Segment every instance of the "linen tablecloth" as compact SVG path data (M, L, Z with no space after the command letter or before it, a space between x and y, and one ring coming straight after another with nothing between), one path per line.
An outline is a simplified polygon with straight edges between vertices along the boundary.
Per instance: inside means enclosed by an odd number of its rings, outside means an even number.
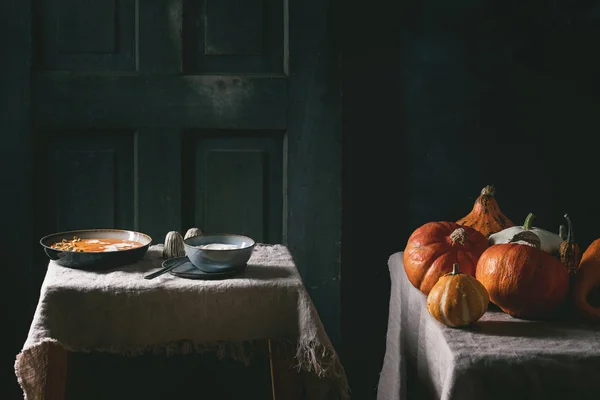
M477 400L521 398L531 400L565 399L574 400L600 399L600 326L574 322L539 322L516 319L492 308L469 329L455 329L446 327L431 317L426 308L426 296L411 285L405 274L402 260L403 252L391 255L388 263L391 279L391 290L386 351L378 387L378 400L434 399L449 400Z
M287 247L280 245L257 244L245 270L239 275L225 280L203 281L180 278L167 273L148 281L143 276L161 267L163 245L152 246L142 260L134 264L103 272L94 272L64 268L51 261L41 288L40 296L27 339L15 362L15 373L27 400L42 399L45 382L48 343L52 342L71 352L108 352L123 355L135 355L146 353L188 354L193 352L212 351L247 362L251 361L253 341L269 339L281 344L294 346L298 368L329 380L340 399L348 398L348 388L344 370L307 292Z

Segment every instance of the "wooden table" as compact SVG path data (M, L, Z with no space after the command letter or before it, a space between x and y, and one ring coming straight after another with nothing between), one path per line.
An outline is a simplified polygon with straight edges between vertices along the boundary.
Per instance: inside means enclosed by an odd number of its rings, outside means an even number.
M63 400L67 394L68 371L73 354L68 351L110 353L117 355L145 354L147 348L176 353L183 346L183 355L221 346L249 346L268 355L272 399L280 400L344 398L345 374L287 249L280 245L261 245L256 248L244 272L226 282L188 280L166 274L151 281L143 279L144 275L160 266L162 247L151 247L146 256L135 264L101 273L68 269L50 262L27 340L21 353L17 356L16 373L29 400ZM296 360L296 352L314 344L319 346L316 350L316 367L334 366L337 373L317 376L314 372L314 358ZM238 299L237 308L227 301L233 298ZM301 360L302 368L295 368Z

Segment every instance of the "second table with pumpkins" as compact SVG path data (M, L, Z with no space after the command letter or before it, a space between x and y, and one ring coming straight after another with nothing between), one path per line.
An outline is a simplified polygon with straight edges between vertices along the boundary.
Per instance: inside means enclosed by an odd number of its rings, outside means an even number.
M407 389L406 376L412 367L415 384L422 389L418 396L446 399L481 399L523 395L527 398L596 398L600 392L600 306L590 301L590 293L600 285L600 237L583 251L574 239L572 223L567 214L564 232L555 233L533 225L535 215L529 214L522 225L516 225L502 213L494 195L494 188L488 185L482 191L469 214L457 221L428 222L417 228L408 239L404 251L392 255L389 263L392 285L386 356L380 380L379 399L402 399Z

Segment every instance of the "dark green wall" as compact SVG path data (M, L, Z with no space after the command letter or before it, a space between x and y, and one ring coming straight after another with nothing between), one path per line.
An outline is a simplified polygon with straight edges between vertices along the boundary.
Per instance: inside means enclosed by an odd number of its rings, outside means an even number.
M31 255L29 251L20 251L15 249L23 249L23 244L31 241L31 216L27 211L31 198L28 182L30 174L31 154L23 149L29 146L29 118L28 105L30 101L30 62L29 3L16 0L0 1L0 48L4 49L0 61L0 207L2 213L0 220L0 240L2 244L3 256L2 281L5 287L0 292L4 312L2 318L3 333L9 337L0 347L0 397L9 399L18 398L17 384L14 375L14 357L19 350L28 329L31 315L22 311L28 308L28 291L29 269L17 267L27 265ZM15 159L20 161L20 167L16 167Z
M583 247L600 235L600 213L596 209L596 150L591 142L600 130L600 85L597 43L600 33L600 0L558 1L415 1L396 2L379 0L368 4L336 1L333 31L342 50L344 153L341 352L355 399L374 399L383 356L389 295L389 277L386 263L390 254L403 249L408 236L417 226L432 220L455 220L467 213L482 186L495 183L502 210L517 222L529 212L537 213L539 224L550 229L558 227L565 211L571 215ZM27 138L20 133L28 131L29 10L17 1L3 1L0 8L2 47L16 49L2 60L0 115L3 153L28 160L29 154L13 154ZM28 177L28 170L14 170L3 156L3 208L8 210L1 227L12 245L28 238L29 216L15 208L30 199L22 179ZM4 276L14 290L3 292L3 303L26 301L25 289L19 284L26 281L27 271L7 269ZM12 360L30 316L9 311L7 320L19 328L4 360ZM3 361L2 368L10 378L12 363Z
M500 207L519 225L529 212L535 212L539 226L555 230L564 222L563 213L570 213L582 246L600 236L600 213L597 206L597 150L591 141L600 133L600 62L596 45L600 36L600 1L452 1L404 1L399 10L396 3L380 1L352 8L346 17L343 64L344 138L350 137L346 158L348 164L346 209L351 217L349 239L344 239L347 257L343 265L342 326L347 367L355 399L374 399L384 351L390 283L387 262L389 255L403 249L410 233L423 223L436 220L456 220L469 212L482 186L495 183Z

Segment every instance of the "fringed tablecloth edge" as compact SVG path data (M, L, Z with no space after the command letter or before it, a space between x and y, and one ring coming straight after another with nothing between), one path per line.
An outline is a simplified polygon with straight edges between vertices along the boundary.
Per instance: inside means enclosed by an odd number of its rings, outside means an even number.
M340 400L350 400L350 390L346 374L337 354L331 347L323 345L319 340L300 340L295 344L296 350L295 358L297 362L296 369L313 373L318 377L322 379L328 379L335 383L336 387L336 394Z

